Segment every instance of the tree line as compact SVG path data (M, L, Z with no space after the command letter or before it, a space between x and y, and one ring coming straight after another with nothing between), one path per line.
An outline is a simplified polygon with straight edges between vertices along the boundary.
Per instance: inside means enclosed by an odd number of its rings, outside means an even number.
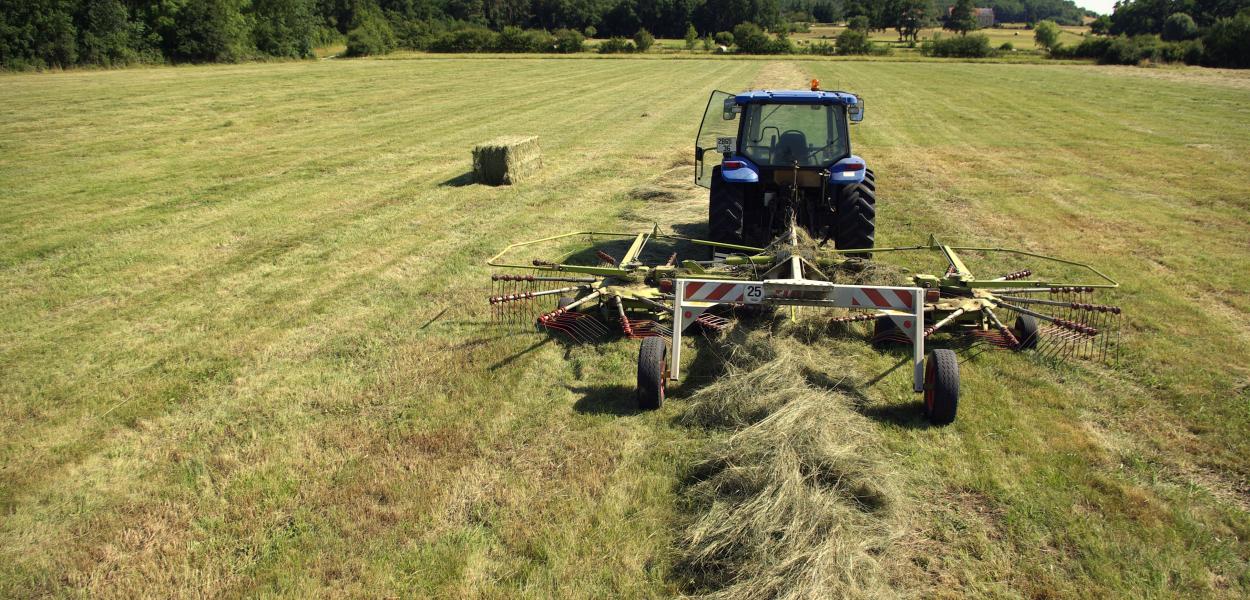
M7 68L60 68L83 65L110 66L144 62L226 62L266 58L310 58L315 48L345 41L360 53L384 52L394 48L435 49L486 41L488 31L496 35L489 42L526 50L573 51L582 48L578 37L633 38L642 30L660 38L688 38L692 29L697 40L706 40L748 22L766 31L783 32L794 22L833 22L862 16L872 29L910 28L936 23L949 2L941 0L0 0L0 66ZM1084 13L1069 0L985 0L977 4L994 8L1000 21L1051 19L1062 23L1079 21Z
M1157 62L1181 62L1221 67L1250 68L1250 0L1126 0L1116 3L1112 14L1100 17L1091 24L1091 30L1099 36L1086 38L1080 45L1066 48L1055 45L1049 49L1053 57L1094 58L1104 64L1137 64L1144 61Z

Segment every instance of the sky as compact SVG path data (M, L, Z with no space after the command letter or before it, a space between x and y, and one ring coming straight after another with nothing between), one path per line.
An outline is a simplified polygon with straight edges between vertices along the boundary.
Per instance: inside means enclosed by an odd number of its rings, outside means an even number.
M1075 4L1083 8L1089 9L1101 14L1111 14L1115 0L1074 0Z

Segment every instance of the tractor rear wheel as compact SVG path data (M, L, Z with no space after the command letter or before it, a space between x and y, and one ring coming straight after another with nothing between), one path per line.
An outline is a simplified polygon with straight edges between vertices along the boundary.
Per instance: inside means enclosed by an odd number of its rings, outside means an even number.
M660 408L666 395L667 373L667 345L662 337L646 337L641 344L638 362L637 379L637 400L639 409L652 410Z
M1036 348L1038 343L1039 327L1038 319L1030 315L1020 314L1014 325L1014 333L1020 343L1017 349L1022 351Z
M870 169L861 183L844 187L837 200L835 231L834 239L836 249L846 249L873 248L875 237L875 176ZM870 258L870 253L855 253L847 255L854 258Z
M721 174L721 166L713 167L710 186L708 229L708 241L740 245L743 244L744 206L744 192L741 185L725 182ZM726 251L712 248L713 256L717 253L726 253Z
M955 420L957 410L960 388L958 360L953 350L945 349L938 349L931 352L925 362L924 397L924 409L926 417L933 425L947 425Z

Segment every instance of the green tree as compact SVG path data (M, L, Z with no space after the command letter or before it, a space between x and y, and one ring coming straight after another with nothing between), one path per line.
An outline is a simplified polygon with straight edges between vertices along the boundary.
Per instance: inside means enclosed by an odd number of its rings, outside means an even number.
M588 25L584 28L583 32L586 38L594 38L598 32L594 25Z
M970 31L976 30L978 27L973 0L957 0L946 20L944 28L948 30L957 32L961 35L965 35Z
M1034 30L1034 38L1037 45L1049 51L1053 51L1058 46L1059 42L1060 29L1054 21L1044 20L1036 24Z
M296 58L312 57L312 41L316 25L313 0L252 0L252 15L253 19L252 38L258 51L272 56Z
M741 23L734 28L733 35L734 42L739 52L746 54L767 54L770 40L767 34L757 25L750 22Z
M1250 68L1250 11L1243 11L1233 18L1219 19L1210 28L1202 40L1205 50L1203 62L1211 66L1238 68Z
M634 35L633 40L639 52L646 52L653 46L655 39L651 33L645 29L639 29Z
M1164 23L1161 35L1162 39L1166 41L1182 41L1196 38L1199 34L1199 30L1194 20L1189 14L1183 13L1173 13L1168 17Z
M872 52L872 44L866 31L848 28L839 33L836 39L836 52L841 55L868 54Z
M857 15L848 20L848 29L858 31L867 32L871 26L871 21L869 17L865 15Z
M899 35L900 39L916 42L920 31L928 21L931 5L928 0L901 0L896 8L899 12L894 26Z
M1110 33L1112 22L1110 17L1106 15L1101 15L1090 23L1090 32L1096 35L1106 35Z
M693 24L688 24L685 35L685 46L687 50L694 50L699 38L698 33Z
M382 55L391 52L396 47L396 39L389 23L380 9L375 6L370 6L356 13L353 28L348 32L346 54L352 56Z
M69 67L77 63L79 58L78 31L74 23L74 4L67 0L32 0L26 1L8 0L0 3L0 66L11 68L36 67Z
M554 32L554 36L556 40L555 50L559 53L575 53L583 51L585 46L585 38L581 33L575 30L565 29L559 29Z
M195 62L233 62L241 60L251 54L248 23L243 13L245 0L201 0L187 3L177 13L174 20L175 42L173 59Z
M134 28L128 19L128 11L121 0L84 0L81 5L78 28L79 38L79 63L108 66L132 62L136 57L137 40L134 35Z

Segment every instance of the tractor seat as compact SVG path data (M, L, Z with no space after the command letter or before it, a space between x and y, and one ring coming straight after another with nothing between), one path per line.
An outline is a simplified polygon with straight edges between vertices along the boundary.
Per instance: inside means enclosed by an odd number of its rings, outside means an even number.
M796 160L804 160L808 152L808 148L805 135L801 132L787 132L782 134L778 140L774 154L775 159L781 161L790 162Z

